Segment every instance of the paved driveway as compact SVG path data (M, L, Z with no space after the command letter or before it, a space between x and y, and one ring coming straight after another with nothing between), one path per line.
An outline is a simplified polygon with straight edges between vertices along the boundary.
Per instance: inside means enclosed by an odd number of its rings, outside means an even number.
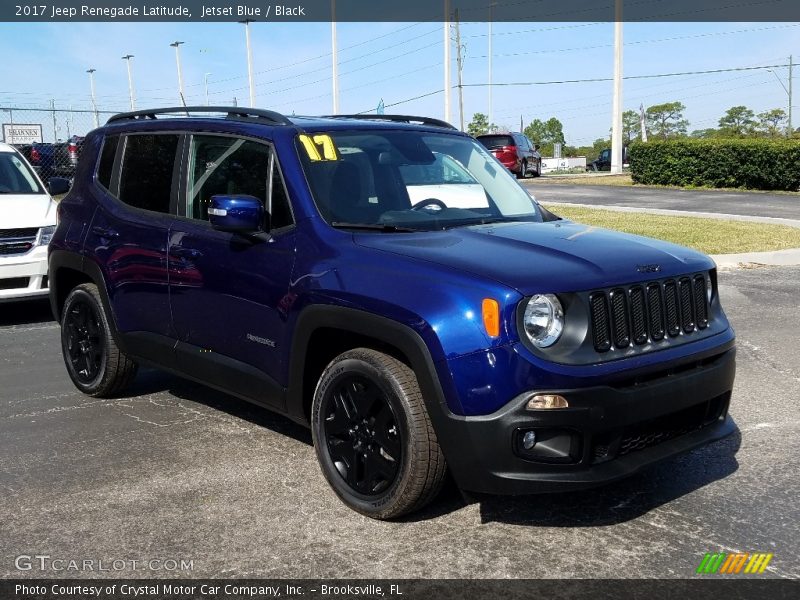
M792 194L780 194L691 190L683 190L621 186L570 185L548 182L546 178L527 180L525 184L538 200L545 203L558 202L605 205L717 213L776 218L800 219L800 193Z
M59 328L50 321L46 305L3 305L0 320L0 577L55 575L50 571L15 571L14 558L21 554L47 554L54 558L106 560L192 560L191 573L125 571L111 575L145 577L169 574L198 577L269 576L294 577L621 577L690 578L706 551L773 552L770 576L800 578L800 458L798 401L800 354L797 350L797 299L800 295L800 267L722 272L720 292L739 337L738 374L731 411L741 433L618 484L592 492L524 498L495 498L466 506L452 486L429 509L399 524L370 521L345 508L328 488L317 467L308 432L286 420L206 388L154 371L143 371L127 397L101 401L77 393L66 376L59 353Z

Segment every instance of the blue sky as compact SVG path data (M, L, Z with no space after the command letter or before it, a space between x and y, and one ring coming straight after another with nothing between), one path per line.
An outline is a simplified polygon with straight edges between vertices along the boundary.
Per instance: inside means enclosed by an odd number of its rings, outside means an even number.
M178 104L175 54L169 43L180 39L188 103L205 104L204 77L208 72L211 104L248 103L244 27L234 23L1 23L0 28L0 107L43 107L55 99L57 108L90 109L87 68L95 68L98 107L102 110L128 110L127 73L121 55L132 54L138 108ZM340 113L373 110L381 99L388 105L443 88L443 27L436 23L339 23ZM629 23L624 25L624 74L630 76L787 63L789 53L800 63L800 23ZM613 23L495 23L493 27L493 82L500 83L612 77L613 73ZM330 40L330 23L253 23L251 27L258 106L292 114L328 114L332 111ZM677 100L685 104L691 130L713 127L726 108L742 104L758 111L787 106L787 95L774 74L763 70L625 81L624 89L625 109ZM563 122L568 145L588 144L608 133L611 120L612 82L600 82L522 87L494 87L493 122L517 130L521 114L525 123L555 116ZM488 23L463 23L464 84L488 82ZM387 108L387 112L443 117L443 94L439 93ZM471 87L464 90L465 122L475 113L488 111L488 88ZM89 116L73 116L73 132L92 126ZM453 89L451 121L458 124L458 94ZM785 85L788 68L776 70ZM800 110L795 106L795 126L800 125ZM14 113L15 122L23 121L22 113ZM7 122L9 113L0 113L0 120Z

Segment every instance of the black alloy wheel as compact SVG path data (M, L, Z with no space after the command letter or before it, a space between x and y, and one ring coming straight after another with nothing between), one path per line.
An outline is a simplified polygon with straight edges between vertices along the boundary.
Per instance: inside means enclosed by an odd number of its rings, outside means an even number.
M81 298L71 303L69 310L65 313L62 326L64 330L64 352L69 364L71 373L81 383L88 386L94 382L103 369L107 358L107 354L102 333L100 317L95 306L85 299Z
M70 291L65 301L61 314L61 340L62 352L68 374L76 387L84 393L96 397L106 397L113 396L125 389L135 376L139 366L117 346L98 288L93 284L87 283L79 285Z
M313 397L310 416L313 442L322 473L333 490L344 503L355 511L374 519L392 519L414 511L429 503L438 493L444 481L447 466L426 408L416 375L409 365L395 357L370 348L354 348L339 355L331 361L321 374Z
M350 375L340 379L327 396L323 406L325 440L329 454L335 467L350 488L366 496L379 494L388 488L395 481L402 459L403 440L401 430L393 410L386 396L372 381L361 375Z

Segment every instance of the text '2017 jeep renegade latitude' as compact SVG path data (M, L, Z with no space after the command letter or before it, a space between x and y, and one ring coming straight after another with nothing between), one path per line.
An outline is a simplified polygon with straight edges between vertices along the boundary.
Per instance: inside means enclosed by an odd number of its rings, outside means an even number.
M460 489L473 493L519 494L587 488L627 476L655 462L724 437L735 428L727 412L734 378L734 334L718 301L715 264L702 253L663 242L563 221L539 206L480 143L439 120L399 116L291 118L266 110L204 107L143 111L118 115L87 137L73 187L60 206L60 222L49 248L50 298L62 330L62 347L68 373L79 390L98 397L120 394L140 364L154 365L263 406L310 426L321 470L335 492L350 507L373 518L391 518L417 510L436 496L448 469Z

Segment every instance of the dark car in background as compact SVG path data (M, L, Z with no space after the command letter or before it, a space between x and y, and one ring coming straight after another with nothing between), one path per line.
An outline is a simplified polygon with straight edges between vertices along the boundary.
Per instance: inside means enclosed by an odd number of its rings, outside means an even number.
M587 164L586 171L610 171L611 167L611 148L605 148L600 153L597 159ZM629 162L628 157L628 149L626 145L623 149L623 167L627 167Z
M541 156L539 152L539 146L531 142L524 134L511 132L502 134L488 134L477 136L476 139L484 146L507 168L519 178L525 178L530 175L540 176L542 171Z
M67 142L45 143L35 142L35 143L16 146L17 150L23 155L41 178L46 181L52 177L60 177L72 179L74 175L82 148L84 138L80 136L71 136Z

